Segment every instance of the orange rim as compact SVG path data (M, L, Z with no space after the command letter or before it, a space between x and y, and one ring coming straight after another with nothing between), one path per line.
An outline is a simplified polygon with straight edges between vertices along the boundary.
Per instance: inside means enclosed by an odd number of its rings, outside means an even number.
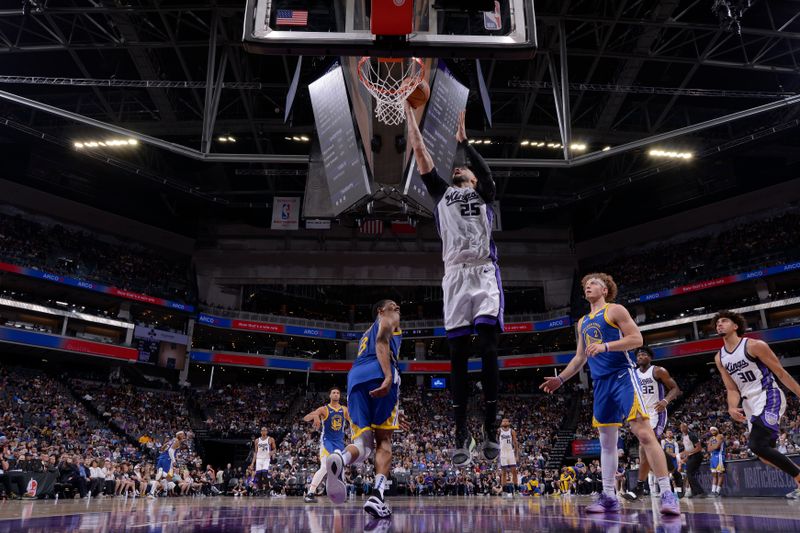
M411 59L419 65L419 69L416 74L404 78L413 78L417 80L414 86L411 90L387 89L377 86L364 76L363 65L372 58L369 56L364 56L359 60L358 67L358 73L360 81L370 90L381 94L394 95L399 94L402 92L407 92L411 93L424 78L426 68L421 58L412 57ZM403 61L403 58L386 58L380 57L376 59L381 63L398 63Z

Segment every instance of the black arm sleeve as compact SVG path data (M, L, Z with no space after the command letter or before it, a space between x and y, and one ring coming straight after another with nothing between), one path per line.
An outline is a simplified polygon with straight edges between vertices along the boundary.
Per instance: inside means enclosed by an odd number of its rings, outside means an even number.
M491 203L495 200L496 194L496 186L492 176L491 171L482 157L469 142L464 142L460 144L465 150L470 162L470 168L476 176L478 183L477 191L486 203Z
M438 175L436 168L434 167L431 171L420 176L429 193L436 204L440 201L444 195L448 187L448 185L446 181Z

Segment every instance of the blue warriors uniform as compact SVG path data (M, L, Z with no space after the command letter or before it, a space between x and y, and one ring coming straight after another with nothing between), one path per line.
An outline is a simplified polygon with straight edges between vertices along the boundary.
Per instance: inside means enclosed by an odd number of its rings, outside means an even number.
M635 365L628 351L601 352L587 359L594 385L594 412L593 423L594 427L611 426L622 426L624 422L632 420L639 415L644 419L650 419L644 409L644 404L638 380L634 372ZM609 303L593 314L585 315L580 321L580 334L585 346L608 343L622 339L622 334L618 326L607 316Z
M392 358L393 385L389 393L381 398L371 398L369 392L379 387L385 378L377 357L376 342L380 322L377 318L372 326L365 332L360 341L358 355L348 375L348 406L351 422L353 440L368 429L382 429L393 430L399 428L398 419L400 375L396 365L402 339L402 331L395 331L389 344Z
M345 433L344 429L346 418L345 409L342 405L336 410L329 403L326 407L325 416L323 420L320 442L320 460L337 450L345 450Z
M673 472L677 467L677 457L679 453L676 440L669 441L671 440L664 439L662 442L662 448L665 452L665 455L669 472ZM667 452L668 452L674 455L672 456L666 453Z
M720 473L725 472L724 458L725 456L725 445L720 435L715 436L711 436L709 440L709 444L714 445L721 441L719 449L715 450L710 453L710 470L714 473Z
M165 474L171 471L172 467L172 460L170 456L170 450L174 444L175 439L171 439L162 453L159 455L156 466L156 473L159 469Z

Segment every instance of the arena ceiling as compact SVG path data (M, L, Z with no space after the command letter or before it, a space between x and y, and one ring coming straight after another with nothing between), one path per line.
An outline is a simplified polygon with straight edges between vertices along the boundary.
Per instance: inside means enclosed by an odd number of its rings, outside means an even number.
M789 104L800 91L800 1L629 0L535 0L540 50L532 61L483 61L493 112L491 127L485 121L477 91L471 92L467 118L471 137L493 141L479 149L493 164L507 228L542 223L573 225L580 239L797 177L800 105ZM153 136L211 154L247 153L277 156L274 163L199 161L151 145L93 155L73 149L74 141L102 136L99 130L8 99L0 100L0 143L7 178L187 234L197 233L199 221L242 221L267 226L267 204L273 196L300 194L305 187L306 167L291 162L292 156L307 157L309 144L285 139L314 134L307 85L326 71L336 58L308 57L303 60L298 99L288 123L283 122L285 99L298 58L251 55L241 45L244 0L205 2L158 0L26 0L24 9L0 9L0 91ZM601 154L565 165L562 150L521 145L522 140L561 142L555 90L564 80L568 84L569 104L561 103L573 141ZM453 60L448 65L463 82L477 88L473 60ZM682 127L690 132L663 141L616 152L617 147ZM655 146L694 153L690 162L652 158L647 151ZM787 105L736 120L715 120L737 112L780 102ZM738 26L719 5L746 7ZM220 135L235 137L235 143L217 141ZM561 75L561 56L567 58L565 75ZM705 121L713 126L691 131ZM208 68L213 49L215 69Z

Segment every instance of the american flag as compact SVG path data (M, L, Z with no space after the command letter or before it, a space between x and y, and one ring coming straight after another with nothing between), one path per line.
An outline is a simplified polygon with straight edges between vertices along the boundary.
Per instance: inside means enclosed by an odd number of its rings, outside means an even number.
M384 222L381 220L364 220L359 229L360 233L364 234L373 235L382 235L384 228Z
M302 26L306 26L308 22L308 10L303 10L279 9L277 12L276 25Z

